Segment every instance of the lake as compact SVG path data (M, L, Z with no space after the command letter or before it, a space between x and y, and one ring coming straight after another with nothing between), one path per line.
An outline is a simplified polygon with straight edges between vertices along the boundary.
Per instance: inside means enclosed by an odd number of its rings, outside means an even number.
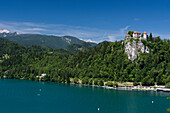
M82 86L66 84L62 84L50 82L40 82L23 80L0 79L0 112L3 113L169 113L165 110L170 106L170 100L165 99L170 96L170 93L150 91L137 91L123 90L107 89L95 87L87 86Z

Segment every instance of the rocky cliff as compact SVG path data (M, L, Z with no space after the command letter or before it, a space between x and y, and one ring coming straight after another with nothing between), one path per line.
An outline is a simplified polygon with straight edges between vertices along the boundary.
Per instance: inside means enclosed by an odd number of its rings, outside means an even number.
M149 53L149 48L142 43L143 38L142 40L138 38L134 38L128 35L129 36L126 36L125 40L124 44L125 42L125 51L127 54L129 59L133 61L136 57L137 59L138 54L141 53Z

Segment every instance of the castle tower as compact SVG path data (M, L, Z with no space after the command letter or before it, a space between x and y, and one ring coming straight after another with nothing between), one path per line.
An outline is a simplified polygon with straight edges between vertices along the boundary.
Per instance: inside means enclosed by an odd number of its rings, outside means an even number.
M147 40L148 40L148 39L146 31L144 31L143 36L144 39Z
M134 31L133 34L133 38L139 38L141 33L137 31Z

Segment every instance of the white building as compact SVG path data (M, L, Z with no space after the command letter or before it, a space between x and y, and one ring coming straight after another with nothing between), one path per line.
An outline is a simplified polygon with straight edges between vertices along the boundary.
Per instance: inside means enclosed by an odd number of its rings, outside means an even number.
M147 40L148 40L148 37L146 31L144 31L143 36L144 39Z
M140 32L136 31L134 31L133 34L133 38L135 38L136 40L136 38L148 40L148 37L146 31L144 31L143 36L144 37L142 37Z
M140 36L141 33L137 31L134 31L133 34L133 38L140 38L141 34Z

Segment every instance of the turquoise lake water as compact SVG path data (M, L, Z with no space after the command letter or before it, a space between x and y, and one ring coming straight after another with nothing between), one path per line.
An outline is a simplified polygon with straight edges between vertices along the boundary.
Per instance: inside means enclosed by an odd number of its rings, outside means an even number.
M159 92L149 91L139 91L117 90L100 88L88 86L81 86L65 84L61 84L50 82L39 82L23 80L0 79L0 113L169 113L165 110L170 106L170 100L165 99L170 95L170 93ZM100 109L98 112L98 108Z

